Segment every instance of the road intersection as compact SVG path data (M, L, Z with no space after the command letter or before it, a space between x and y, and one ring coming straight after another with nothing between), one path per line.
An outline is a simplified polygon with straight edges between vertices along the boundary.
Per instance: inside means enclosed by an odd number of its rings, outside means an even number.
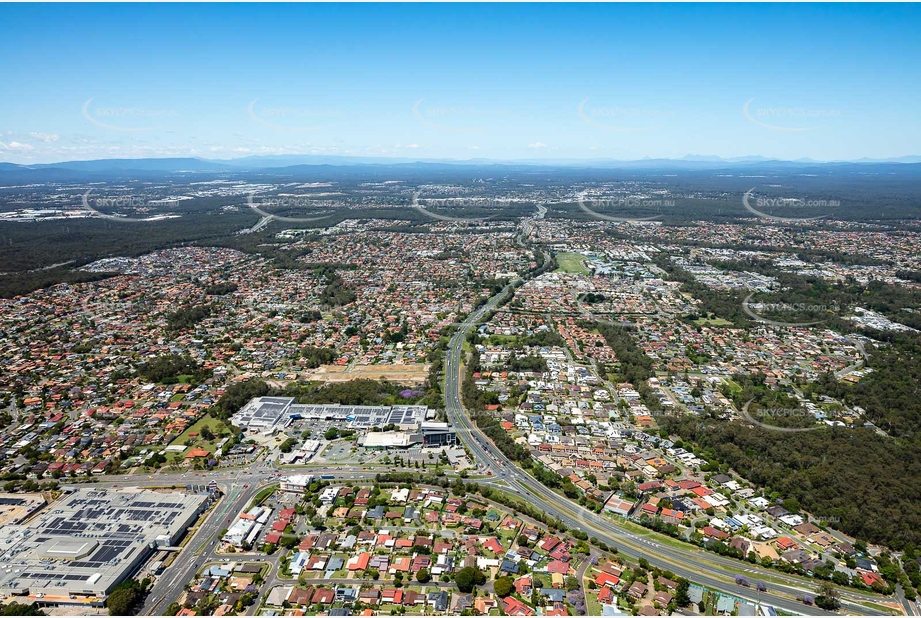
M519 494L543 511L559 519L570 528L576 528L618 549L620 553L637 559L643 557L683 577L721 592L756 603L765 603L788 612L809 615L829 615L825 610L795 601L796 597L815 593L816 583L807 579L793 577L706 552L690 545L685 549L676 549L669 544L657 542L654 535L642 536L625 529L612 520L596 514L551 491L509 460L473 423L461 400L463 342L468 334L486 314L496 308L514 286L514 281L468 317L455 332L447 348L445 388L444 392L447 417L477 461L493 474L493 480L485 483ZM885 598L841 589L843 610L863 615L887 615L887 612L860 603L880 603ZM770 583L770 591L760 592L735 584L736 575L744 575L749 579L761 578Z
M521 497L570 528L579 530L617 549L624 556L635 559L643 558L684 578L725 594L756 603L765 603L792 614L829 615L824 610L795 600L816 591L817 582L808 578L790 575L708 552L690 544L683 547L676 541L654 533L638 533L616 520L599 515L550 490L507 458L477 426L461 401L465 339L481 320L498 306L522 280L514 280L461 322L449 342L445 360L446 374L444 396L447 418L485 476L469 480ZM220 533L254 498L259 491L275 482L280 473L270 454L241 467L220 469L204 473L170 473L146 476L139 474L103 477L92 484L103 487L136 486L155 486L166 487L215 482L224 495L203 518L175 560L156 581L144 605L144 613L155 615L179 599L185 586L203 565L227 559L227 554L217 554ZM881 604L896 601L910 614L916 613L905 600L839 588L843 611L861 615L887 615ZM340 467L302 466L296 470L341 481L368 482L386 469L372 466L344 470ZM272 566L271 582L276 578L280 552L271 558L256 553L235 555L232 559L265 560ZM741 575L750 580L763 580L769 589L763 592L737 585L734 580Z

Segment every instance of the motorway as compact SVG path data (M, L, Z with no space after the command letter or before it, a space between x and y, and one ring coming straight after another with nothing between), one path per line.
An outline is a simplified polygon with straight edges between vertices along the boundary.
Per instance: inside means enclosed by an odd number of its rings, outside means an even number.
M765 603L791 613L807 615L830 615L824 610L795 601L795 597L814 593L818 582L784 574L725 557L688 545L688 549L677 549L662 537L663 542L656 542L656 534L637 535L621 527L614 521L596 514L551 491L514 464L472 423L460 397L463 344L467 335L488 312L495 308L513 286L513 282L467 318L456 331L449 343L446 358L445 402L447 417L478 462L492 472L494 480L485 483L501 489L503 482L512 492L522 495L543 511L563 521L568 527L579 529L618 549L620 553L635 558L643 557L655 564L691 581L751 602ZM842 596L842 610L861 615L888 615L884 611L859 604L860 601L876 603L890 599L839 588ZM761 592L735 584L736 575L744 575L749 581L763 579L770 590Z
M795 601L795 597L814 593L817 582L728 558L688 545L680 550L674 541L653 533L635 534L611 519L600 516L549 490L508 459L472 422L461 401L463 343L470 330L521 281L513 281L464 320L450 340L446 354L445 405L448 418L483 473L489 472L492 476L474 481L510 493L519 494L541 510L562 521L567 527L580 530L618 549L621 554L637 559L642 557L691 581L742 599L769 604L789 613L807 615L830 615L821 609ZM204 473L105 476L90 487L160 486L216 483L225 495L204 518L175 560L156 581L143 608L146 615L162 614L171 602L176 602L201 565L228 557L215 553L219 534L262 488L274 482L278 470L268 456L241 468L231 468ZM888 615L883 611L859 603L877 603L894 599L839 588L842 594L842 610L861 615ZM373 468L344 470L340 467L310 467L309 474L332 475L338 480L367 481L386 469ZM770 590L761 593L735 584L734 578L741 574L751 581L763 580ZM266 559L263 554L252 554L272 563L275 570L279 555ZM236 559L244 559L248 554L237 554ZM902 606L911 609L904 601Z

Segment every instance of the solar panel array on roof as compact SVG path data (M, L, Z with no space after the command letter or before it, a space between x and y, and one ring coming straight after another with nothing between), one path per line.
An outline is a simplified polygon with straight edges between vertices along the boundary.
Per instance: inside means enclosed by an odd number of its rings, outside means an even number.
M363 429L394 424L402 426L417 425L425 420L428 410L427 406L412 405L392 406L358 406L334 404L295 404L293 398L270 397L262 397L251 400L234 416L233 423L237 426L255 430L263 430L272 427L286 417L297 417L310 419L347 421L352 428Z
M54 572L37 572L27 571L20 574L20 577L41 580L53 580L84 581L90 577L90 575L71 574Z
M28 524L27 529L12 527L0 528L1 545L0 560L9 562L15 560L28 567L21 573L6 573L0 570L0 594L12 594L27 588L36 594L47 586L60 587L62 593L84 594L88 591L102 597L153 552L153 544L177 542L179 536L203 509L208 498L201 494L172 494L147 490L98 490L80 489L56 503L50 510Z
M81 568L90 568L97 569L110 561L117 559L120 560L128 558L133 551L128 549L132 545L133 541L121 540L106 540L96 551L91 557L83 561L75 561L70 563L72 567Z

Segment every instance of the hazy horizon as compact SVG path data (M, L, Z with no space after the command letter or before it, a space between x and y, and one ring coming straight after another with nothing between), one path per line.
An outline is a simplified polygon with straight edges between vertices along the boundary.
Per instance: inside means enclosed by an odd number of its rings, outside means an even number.
M212 159L284 154L430 159L553 160L637 160L692 155L828 161L893 158L918 155L921 131L917 108L921 13L916 5L464 5L227 5L124 5L4 5L0 11L8 33L0 44L6 62L0 72L9 94L0 103L0 160L23 164L113 158L194 157Z
M306 160L331 161L340 160L345 164L386 164L390 162L403 164L424 163L438 164L529 165L548 165L571 166L601 164L613 165L618 163L637 164L645 162L704 163L746 164L771 163L808 164L890 163L921 164L921 155L908 155L883 159L868 158L854 159L822 160L809 158L791 159L770 158L759 155L732 157L692 154L672 158L646 157L639 159L591 158L565 158L559 157L502 159L486 157L453 158L449 157L432 158L394 155L325 155L281 153L261 155L242 155L234 157L200 156L158 156L87 158L24 163L0 159L0 164L27 166L56 166L71 163L87 163L111 161L136 161L181 160L187 159L226 164L251 160L263 161L282 160L279 166L312 164Z

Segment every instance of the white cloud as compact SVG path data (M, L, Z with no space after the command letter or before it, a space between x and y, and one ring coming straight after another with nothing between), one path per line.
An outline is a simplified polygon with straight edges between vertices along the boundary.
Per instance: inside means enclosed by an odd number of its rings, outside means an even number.
M543 143L538 141L539 142L533 142L528 144L528 148L535 149L540 149L547 148L547 145Z
M56 134L50 133L34 132L30 132L29 136L33 138L46 143L52 143L58 141L60 138L60 136Z
M34 147L28 144L15 141L12 141L7 144L7 143L0 142L0 149L5 150L30 151L34 150Z

